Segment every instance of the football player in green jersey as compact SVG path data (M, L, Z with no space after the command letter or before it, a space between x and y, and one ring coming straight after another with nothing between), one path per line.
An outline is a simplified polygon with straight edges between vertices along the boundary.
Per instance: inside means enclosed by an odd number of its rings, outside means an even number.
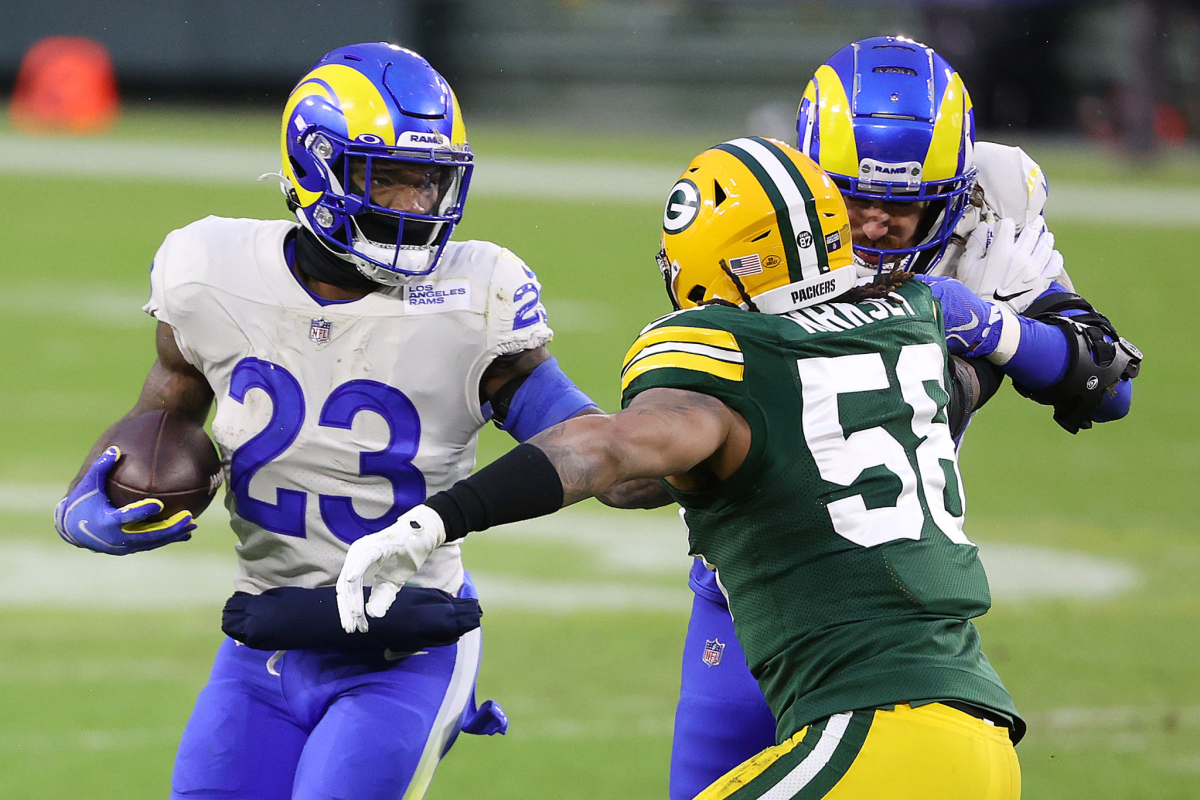
M698 155L672 190L665 213L661 265L676 312L647 326L628 352L622 371L623 410L614 415L577 418L555 426L351 547L338 583L339 609L347 631L365 631L436 546L488 527L534 517L639 480L665 479L667 491L684 508L692 553L713 568L731 609L738 639L777 722L777 743L728 773L699 795L700 800L772 798L1011 800L1020 796L1020 772L1013 745L1025 728L1011 698L983 653L972 621L991 606L986 575L962 527L965 505L953 439L953 425L995 391L989 371L947 354L941 307L929 286L898 273L855 288L845 205L832 181L808 158L777 141L749 137L728 142ZM364 609L363 582L374 578L374 590Z

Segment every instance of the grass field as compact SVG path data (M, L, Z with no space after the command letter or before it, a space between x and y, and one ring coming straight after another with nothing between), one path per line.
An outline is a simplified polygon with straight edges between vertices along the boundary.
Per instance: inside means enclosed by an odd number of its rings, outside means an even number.
M152 321L139 316L149 261L166 231L208 214L278 217L284 212L277 190L266 186L62 178L48 164L46 177L0 174L6 216L0 228L0 301L7 343L0 351L0 581L19 588L0 597L0 798L160 798L167 794L174 748L218 642L220 598L180 605L169 601L170 576L207 575L233 554L224 509L213 505L191 543L127 559L145 574L163 576L163 602L124 602L119 584L89 593L89 576L117 560L77 554L58 542L49 521L51 506L98 432L130 406L152 357ZM1200 380L1186 333L1194 313L1173 304L1200 295L1200 271L1191 263L1200 229L1054 221L1052 196L1049 217L1078 287L1148 354L1130 419L1070 437L1045 412L1006 389L973 424L962 453L970 507L967 532L984 546L1044 547L1121 566L1137 577L1133 588L1109 596L1010 599L997 595L994 611L980 622L986 648L1031 725L1020 752L1028 798L1193 798L1200 795L1200 542L1197 538L1200 438L1192 411ZM467 565L502 586L547 588L548 608L514 601L488 607L480 695L502 701L513 722L506 738L462 737L441 768L430 798L663 798L685 618L685 543L680 535L674 559L667 511L636 518L648 526L644 546L629 531L631 516L603 516L592 508L562 521L563 537L485 533L466 544ZM661 212L659 203L513 200L473 197L458 237L496 240L515 250L540 274L556 338L552 347L567 371L605 408L616 405L618 360L641 326L667 309L653 260ZM597 134L577 138L482 128L472 138L480 155L584 159L588 154L680 170L709 138L627 140L614 152ZM135 117L116 137L270 145L275 133L270 117ZM1086 153L1061 157L1072 182L1106 184L1128 177L1105 163L1088 173ZM630 567L594 541L607 525L633 553ZM508 440L490 429L481 440L481 462L507 450ZM567 601L570 587L619 599L609 604ZM1053 182L1056 161L1042 159Z

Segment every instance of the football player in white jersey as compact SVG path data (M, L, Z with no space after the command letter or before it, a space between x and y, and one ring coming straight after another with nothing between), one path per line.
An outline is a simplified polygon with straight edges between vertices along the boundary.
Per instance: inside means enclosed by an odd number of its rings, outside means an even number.
M545 348L551 337L536 275L514 254L490 242L449 240L463 209L473 165L458 104L448 84L421 56L383 43L347 46L325 55L292 91L283 113L281 184L296 221L207 218L170 233L154 258L147 311L158 320L157 357L130 417L155 409L173 410L203 424L215 399L212 429L222 457L231 523L239 538L236 592L224 611L225 640L182 738L173 778L174 798L420 798L457 733L502 733L507 723L497 705L473 701L480 654L479 608L457 544L438 549L400 597L389 633L371 638L347 635L339 625L332 590L350 542L391 525L405 511L472 472L478 431L491 418L520 441L571 416L596 411L594 403L571 383ZM105 432L56 512L56 528L71 544L118 555L185 540L195 526L186 511L162 522L143 522L163 508L153 499L115 510L104 495L104 478L120 456Z
M828 172L847 201L850 226L823 244L836 248L851 239L861 280L895 269L910 270L931 283L943 309L950 352L967 356L979 341L1000 339L989 360L1010 377L1020 393L1054 407L1055 420L1071 433L1127 414L1141 353L1118 336L1109 321L1076 294L1042 216L1049 188L1041 168L1019 148L976 141L971 100L957 72L930 47L899 37L874 37L844 47L819 68L803 94L798 113L798 147ZM675 720L670 787L671 800L690 799L731 768L775 742L775 723L734 635L727 604L712 573L697 561L688 582L696 594L684 650L680 699ZM650 507L663 499L648 490L631 500Z

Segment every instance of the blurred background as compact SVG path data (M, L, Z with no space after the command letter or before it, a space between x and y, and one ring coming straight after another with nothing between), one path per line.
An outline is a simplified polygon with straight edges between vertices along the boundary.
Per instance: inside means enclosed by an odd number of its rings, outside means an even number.
M818 64L849 41L886 31L905 34L934 46L961 72L972 92L980 129L991 133L1080 135L1092 140L1119 143L1138 156L1195 139L1200 128L1200 4L1192 0L1016 0L787 2L776 0L511 0L500 4L486 0L260 0L254 3L133 0L101 4L72 0L8 0L0 10L0 88L12 89L24 54L43 36L70 34L92 37L110 51L124 101L134 107L179 102L250 107L277 106L300 74L322 53L350 40L398 41L425 54L451 81L475 120L550 125L578 124L610 130L720 128L723 120L752 121L783 135L793 128L794 94Z
M1200 798L1200 571L1197 397L1200 375L1189 341L1200 277L1193 243L1200 234L1200 3L1185 0L896 2L736 0L288 0L4 1L0 8L0 269L0 687L0 798L164 798L175 747L220 638L220 607L233 586L233 540L224 508L214 502L192 542L120 559L78 551L57 540L50 513L96 435L131 406L153 357L153 321L142 313L149 262L166 233L204 216L286 217L276 184L255 178L278 169L279 112L290 87L324 51L355 41L388 40L421 50L457 89L478 163L459 237L494 240L511 248L539 273L561 364L606 409L617 405L619 359L642 325L669 309L654 262L665 193L694 154L723 139L755 132L793 141L796 104L814 68L847 43L866 36L901 33L935 46L962 74L974 99L980 138L1023 146L1050 178L1046 216L1077 287L1147 354L1129 418L1070 437L1040 408L1006 388L973 423L961 456L970 509L966 528L987 565L995 606L980 622L985 648L1031 724L1020 750L1027 798ZM436 776L430 798L663 798L688 599L685 537L672 511L621 514L589 503L543 521L471 537L465 552L487 610L480 696L500 700L513 721L506 738L461 737ZM512 440L488 427L481 436L480 464L507 450Z

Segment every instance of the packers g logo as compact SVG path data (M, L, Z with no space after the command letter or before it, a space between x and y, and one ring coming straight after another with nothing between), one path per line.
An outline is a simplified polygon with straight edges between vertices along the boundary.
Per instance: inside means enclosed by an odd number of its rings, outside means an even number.
M688 227L698 215L700 203L699 191L694 183L686 179L682 179L673 187L666 204L663 220L663 229L668 233L679 233Z

